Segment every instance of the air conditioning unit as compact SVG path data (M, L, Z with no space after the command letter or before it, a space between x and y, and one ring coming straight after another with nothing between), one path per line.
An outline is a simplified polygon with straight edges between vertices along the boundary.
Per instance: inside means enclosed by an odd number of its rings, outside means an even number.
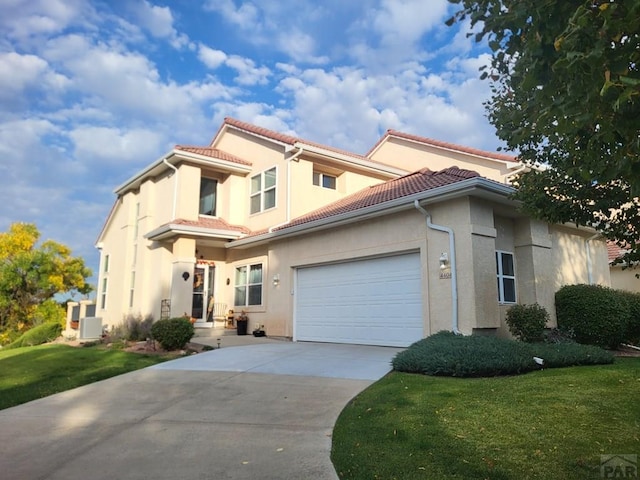
M102 317L82 317L79 322L79 339L98 339L101 337L103 329L102 328Z

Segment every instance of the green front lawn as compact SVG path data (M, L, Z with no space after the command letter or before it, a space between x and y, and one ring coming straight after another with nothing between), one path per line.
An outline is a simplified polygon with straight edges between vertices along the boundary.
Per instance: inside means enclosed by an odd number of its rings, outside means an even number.
M517 376L489 378L450 378L393 372L357 396L342 412L334 429L332 459L341 479L495 479L499 480L546 479L600 479L600 454L640 454L640 358L622 358L609 365L588 366L543 370Z
M3 409L114 376L149 366L176 357L146 355L102 348L98 346L80 348L61 345L44 345L0 351L0 409Z

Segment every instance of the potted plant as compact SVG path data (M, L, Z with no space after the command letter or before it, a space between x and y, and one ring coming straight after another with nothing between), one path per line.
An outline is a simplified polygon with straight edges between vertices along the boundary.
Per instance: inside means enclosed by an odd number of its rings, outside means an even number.
M247 335L247 329L248 321L249 319L247 313L243 309L236 319L237 331L237 335Z
M253 331L253 336L256 337L263 337L267 334L266 333L264 329L264 325L257 325L255 329Z

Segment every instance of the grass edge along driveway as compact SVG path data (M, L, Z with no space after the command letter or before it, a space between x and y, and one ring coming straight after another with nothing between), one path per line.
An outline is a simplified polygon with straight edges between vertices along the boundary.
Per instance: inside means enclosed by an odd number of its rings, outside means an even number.
M147 355L108 349L100 346L84 347L73 347L65 345L43 345L13 349L0 350L0 409L3 409L118 375L150 366L174 358L175 356Z
M517 376L486 378L462 378L438 377L392 372L354 398L340 415L333 433L332 460L342 480L373 479L495 479L499 480L544 479L600 479L600 454L636 454L640 459L640 358L617 358L614 364L544 370Z

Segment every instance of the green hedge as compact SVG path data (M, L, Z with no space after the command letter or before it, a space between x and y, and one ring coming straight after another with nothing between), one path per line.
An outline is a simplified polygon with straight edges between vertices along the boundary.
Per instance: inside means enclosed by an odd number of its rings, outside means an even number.
M490 377L494 376L519 374L542 368L533 357L543 358L543 367L548 368L583 365L612 363L614 358L612 354L598 347L568 343L549 344L543 343L528 343L490 336L470 336L456 335L451 332L440 332L415 343L405 350L397 354L392 361L393 370L437 376L470 377Z
M615 348L624 341L627 332L631 310L628 301L621 291L598 285L577 284L564 286L556 292L555 298L557 319L558 326L561 330L573 332L575 340L580 343L600 346L606 348Z
M60 336L63 327L57 322L48 322L30 329L13 342L3 348L16 348L43 344L54 340Z
M625 291L621 291L621 293L628 304L629 308L629 317L625 334L624 341L635 345L640 345L640 294Z
M195 334L193 324L186 318L182 317L159 320L151 326L151 334L154 340L158 341L163 348L168 351L172 350L183 349Z

